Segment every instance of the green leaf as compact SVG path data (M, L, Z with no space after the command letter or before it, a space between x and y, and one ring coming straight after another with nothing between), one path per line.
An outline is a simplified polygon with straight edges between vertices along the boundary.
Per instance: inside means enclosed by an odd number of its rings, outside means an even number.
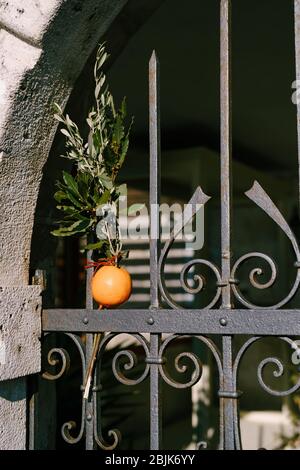
M108 202L111 196L110 190L106 189L105 188L104 192L102 191L98 188L97 187L93 196L93 200L96 205L97 206L105 204Z
M134 119L132 116L131 122L128 129L125 137L123 140L121 147L121 153L119 161L120 168L123 164L128 151L129 143L129 137L130 133L134 120Z
M71 183L71 188L68 184L64 185L62 182L58 181L57 180L56 184L59 189L58 193L63 192L66 196L67 197L63 199L67 199L74 205L78 208L83 209L86 207L84 202L80 196L77 185L76 181L75 183L77 188L77 192L72 190L73 187ZM74 182L72 177L68 173L64 172L63 173L65 183L70 176ZM59 199L58 202L62 202Z
M58 210L59 210L63 211L69 214L72 214L78 212L78 209L77 209L73 206L60 205L56 206Z
M97 84L95 88L95 99L98 100L99 95L100 91L104 84L106 79L105 75L101 74L98 79Z
M86 120L86 121L88 125L91 129L94 129L94 123L93 121L89 116Z
M110 190L106 189L99 200L99 204L106 204L109 200L111 195Z
M63 114L62 108L58 105L59 104L55 102L53 105L53 107L56 113L57 113L62 116Z
M145 205L146 204L132 204L128 209L128 216L133 216L137 214L135 213L142 211L144 209Z
M84 220L79 220L67 227L62 227L51 232L52 235L57 236L65 237L66 236L71 236L75 234L84 232L93 224L94 220L92 219L86 219Z
M102 247L108 241L104 240L102 240L100 241L95 243L91 243L86 245L83 250L81 250L82 252L85 251L98 249Z
M72 159L78 159L79 153L74 150L70 150L68 153L68 157Z
M90 176L86 173L81 172L77 174L77 178L78 192L79 192L81 196L81 200L85 201L87 204L89 199L90 191Z
M129 145L129 139L127 136L123 141L122 143L121 152L119 160L119 163L120 167L123 165L125 158L126 157Z
M93 146L94 142L93 133L92 129L89 133L88 138L88 147L89 155L93 155L94 145Z
M76 129L77 129L77 127L75 123L71 120L68 114L66 114L65 118L67 127L69 128L73 128L72 127Z
M69 138L70 139L71 139L71 135L70 134L67 130L63 128L63 129L60 130L62 134Z
M67 196L65 192L61 190L57 191L54 195L55 200L58 202L60 202L67 199Z
M97 101L101 88L101 83L97 83L96 87L95 88L95 97Z
M70 206L57 206L57 210L58 209L64 212L65 212L65 221L69 222L71 218L74 222L74 218L76 220L89 220L89 218L82 214L82 211L75 208L76 207Z
M94 129L92 138L95 149L98 154L102 152L102 143L100 135L100 133L99 129Z
M69 200L78 208L83 209L84 207L82 203L76 198L72 192L67 189L66 188L66 193L67 195Z
M78 185L74 178L73 178L71 174L70 174L65 171L63 171L63 177L64 181L70 191L71 190L80 200L82 198L78 189Z
M117 114L115 122L113 126L113 133L112 140L113 144L117 144L117 146L119 146L121 141L124 136L124 128L122 116L121 114Z
M126 97L124 97L122 101L120 111L123 119L123 121L126 116L127 112L126 100Z
M105 188L111 190L113 186L113 184L111 178L106 174L104 174L100 176L99 175L99 179L102 183Z
M61 115L57 114L54 114L54 118L58 121L62 123L64 123L65 122L63 118L62 119Z
M98 69L102 67L108 57L108 54L105 52L103 51L105 50L104 47L101 47L100 52L98 57L97 55L97 65Z

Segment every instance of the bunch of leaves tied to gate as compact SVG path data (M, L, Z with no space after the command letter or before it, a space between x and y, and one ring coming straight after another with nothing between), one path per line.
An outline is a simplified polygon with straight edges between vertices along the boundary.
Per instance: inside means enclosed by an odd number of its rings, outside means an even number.
M123 268L119 266L120 262L127 254L122 251L122 246L119 219L119 200L127 186L117 184L117 176L124 162L129 147L129 135L133 120L126 126L126 103L124 98L119 109L115 108L113 97L106 83L106 78L103 69L107 56L104 46L98 48L94 70L95 88L94 96L95 105L86 118L89 129L88 140L84 142L77 125L62 110L59 105L55 105L56 111L55 118L64 125L61 131L66 136L66 153L62 156L74 162L75 166L75 172L74 176L64 170L62 180L57 182L58 190L54 196L58 204L57 208L64 213L64 218L59 222L60 227L51 233L56 236L63 237L76 235L85 236L88 241L84 249L93 251L93 260L85 267L94 269L91 285L91 290L94 300L99 304L99 308L113 308L128 300L131 294L132 286L130 274ZM84 399L88 398L96 359L101 337L99 333L94 335L94 342L90 361L87 367L84 385Z
M103 44L98 49L94 70L95 86L95 105L90 111L86 120L89 128L87 143L83 139L77 126L68 115L64 115L59 105L55 104L55 118L65 126L60 130L66 136L66 153L63 157L73 161L75 165L75 172L74 176L64 170L61 181L56 182L58 189L54 196L58 204L57 208L65 214L63 220L59 221L59 228L51 233L56 236L63 237L75 235L80 236L87 236L89 242L84 249L94 250L94 258L119 259L127 255L122 249L118 219L119 199L126 191L126 185L117 183L117 177L127 154L129 143L129 136L133 119L126 125L126 101L124 97L119 110L115 108L114 99L106 83L106 77L103 71L103 67L108 57Z

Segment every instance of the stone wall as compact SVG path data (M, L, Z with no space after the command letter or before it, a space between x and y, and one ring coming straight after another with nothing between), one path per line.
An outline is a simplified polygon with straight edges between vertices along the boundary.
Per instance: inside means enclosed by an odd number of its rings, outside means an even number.
M127 2L124 0L66 0L29 1L15 0L0 1L0 150L1 154L0 171L0 193L1 209L0 232L0 287L14 288L13 303L5 304L7 296L2 297L3 304L0 313L0 326L11 315L10 322L4 326L9 330L11 324L11 336L17 340L18 336L13 323L24 300L24 291L29 282L30 245L36 204L43 167L48 156L56 129L52 114L52 107L54 100L64 106L77 78L98 41ZM0 382L0 449L24 449L26 445L26 378ZM28 371L26 367L26 357L19 353L23 371L19 370L19 376L38 371L40 366L40 346L33 340L30 344L32 364L36 367ZM15 377L16 358L6 356L5 378ZM22 336L22 330L17 333Z

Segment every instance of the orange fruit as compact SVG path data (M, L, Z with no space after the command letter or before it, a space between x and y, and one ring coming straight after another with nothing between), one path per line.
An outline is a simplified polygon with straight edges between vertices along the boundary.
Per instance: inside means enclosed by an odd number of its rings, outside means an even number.
M108 308L115 307L127 301L131 294L132 288L131 276L126 269L115 266L102 266L94 275L91 282L92 295L95 301L100 305Z

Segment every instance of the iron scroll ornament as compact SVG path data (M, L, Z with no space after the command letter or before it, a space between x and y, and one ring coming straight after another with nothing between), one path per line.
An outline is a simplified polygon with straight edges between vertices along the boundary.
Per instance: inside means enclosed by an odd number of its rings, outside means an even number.
M61 365L59 371L54 374L46 371L41 375L44 379L53 381L58 379L61 377L68 371L70 363L70 358L68 352L63 348L51 348L47 354L47 358L49 365L56 366L59 364L59 360L54 358L54 355L57 354L61 361ZM81 440L84 434L85 426L86 401L82 399L81 406L81 418L79 431L76 437L72 433L77 427L76 422L71 420L63 424L61 428L61 434L63 439L69 444L76 444ZM82 372L82 383L83 383L86 371L85 348L80 338L74 334L70 333L64 333L64 335L71 339L79 353ZM44 336L47 336L51 333L49 333Z
M101 405L98 406L99 399L98 396L101 389L101 385L97 378L97 369L94 376L94 384L92 389L93 413L93 429L94 439L98 446L103 450L114 450L120 442L121 436L119 430L115 429L107 430L108 437L112 443L107 443L103 436L101 425L101 420L97 414L101 414ZM120 383L127 385L136 385L145 380L149 373L150 364L146 362L145 368L139 378L132 379L127 378L122 371L122 367L126 371L132 370L138 362L134 352L128 349L124 349L116 352L112 359L112 370L115 377ZM67 372L70 364L70 360L68 352L63 348L50 348L47 356L47 360L50 366L58 366L61 361L59 371L54 374L46 370L42 375L44 379L53 381L59 379ZM61 434L65 442L69 444L76 444L83 438L85 430L86 414L86 401L82 396L81 403L81 417L79 431L75 437L73 434L77 426L76 422L71 420L64 423L61 428ZM79 352L82 372L82 384L86 374L86 366L85 347L80 338L74 334L64 332L63 334L70 338ZM99 347L97 363L97 368L101 367L102 360L105 349L110 341L122 333L107 333L103 337ZM129 334L143 347L146 358L150 355L149 344L142 334ZM121 358L126 359L121 368L120 362ZM54 355L58 355L57 360ZM83 384L81 388L83 393Z
M183 213L182 225L176 226L173 229L170 235L170 239L166 242L161 252L158 269L159 269L159 285L161 293L164 299L169 306L174 309L179 309L182 307L174 301L167 288L164 277L164 267L170 250L177 236L183 229L193 218L201 207L205 205L210 198L203 191L199 185ZM181 286L186 292L195 294L201 292L204 287L204 281L202 276L196 274L192 277L197 286L192 287L187 284L186 276L189 270L196 265L205 265L209 267L215 275L217 282L217 292L212 300L206 308L212 308L218 301L221 295L221 287L222 283L220 271L212 262L204 259L194 259L184 265L181 272L180 277Z
M181 374L186 373L188 368L185 362L189 361L194 367L191 378L184 383L176 381L169 375L164 358L166 351L172 342L188 336L180 334L175 334L167 337L163 340L156 359L159 369L161 378L172 387L179 389L190 388L202 378L202 363L195 353L187 352L181 352L174 357L175 370ZM92 390L93 410L93 431L95 443L103 450L114 450L119 444L122 437L118 429L112 429L107 431L109 442L104 438L99 417L101 413L101 406L99 394L101 384L97 377L97 369L101 370L101 365L105 349L110 341L121 333L107 333L103 337L100 345L98 359L98 367L95 372L94 383ZM150 364L154 360L150 356L150 344L142 334L130 334L144 350L145 356L145 367L142 373L135 379L127 378L122 371L131 371L137 364L137 359L133 351L127 348L116 352L112 358L112 370L115 377L120 383L128 385L136 385L142 382L148 377ZM278 391L270 387L265 381L263 375L266 367L275 366L273 373L275 378L283 377L284 365L278 357L266 357L257 365L257 376L260 386L269 394L280 397L285 397L299 390L300 386L300 380L287 390ZM75 437L73 434L77 424L73 421L65 422L61 429L63 439L70 444L76 444L82 439L85 431L86 409L86 400L82 399L82 412L79 432ZM43 377L48 380L57 380L68 370L69 356L64 348L52 348L47 355L50 366L58 365L58 360L54 358L54 354L58 354L61 361L60 370L56 373L44 372ZM200 335L193 335L193 337L206 345L214 357L218 369L219 381L221 388L224 381L224 372L222 362L222 356L218 348L211 338ZM265 337L255 336L247 340L238 351L233 362L233 390L237 392L238 373L241 361L245 353L255 342L265 339ZM76 335L69 333L64 333L74 342L80 354L82 366L82 379L84 379L86 366L85 362L84 345ZM235 399L234 418L234 429L237 448L241 448L237 403ZM294 342L288 337L277 337L292 346ZM118 363L122 357L126 360L122 364ZM220 416L221 429L223 417L221 411ZM222 435L221 437L220 448L222 448Z
M277 270L274 261L267 255L255 252L244 255L235 262L231 272L231 281L233 294L244 306L250 309L256 308L267 309L279 309L290 301L295 295L298 289L300 282L300 254L299 247L294 234L282 214L268 195L259 183L255 181L251 189L245 192L246 196L256 204L260 208L277 224L290 240L295 254L296 260L294 265L297 270L296 279L288 295L282 301L270 306L258 306L253 304L243 297L238 287L238 283L236 281L236 274L239 267L247 260L253 258L258 258L263 259L268 263L271 270L271 275L269 281L265 283L259 283L257 276L263 275L263 270L258 267L254 269L250 272L249 279L252 286L259 289L266 289L270 287L275 283L277 276Z
M137 378L127 378L126 372L132 371L138 363L135 353L127 347L114 353L111 362L112 371L115 378L122 384L131 386L140 384L148 377L151 363L155 360L158 365L161 377L167 384L178 389L185 389L191 387L202 378L202 364L198 356L191 352L181 352L174 357L175 370L183 375L189 369L185 362L190 362L194 369L191 373L191 378L184 382L178 382L171 377L166 369L166 362L164 356L171 342L188 336L185 335L170 335L162 341L157 358L152 358L150 354L150 345L148 341L142 334L129 334L144 350L145 362L144 369ZM103 437L101 414L101 397L99 393L102 388L98 372L101 371L104 353L109 343L122 333L105 333L100 343L97 359L97 365L94 375L93 386L91 390L93 407L93 437L96 444L103 450L114 450L121 443L121 432L117 429L111 429L107 431L108 440ZM59 371L53 374L48 371L43 373L43 378L47 380L57 380L67 373L70 363L69 353L63 348L56 347L49 350L47 357L49 365L57 366L61 363ZM61 434L65 442L69 444L77 444L84 436L86 424L87 401L81 398L81 418L78 434L74 435L77 425L75 421L71 420L64 423L61 428ZM223 381L223 373L221 355L215 343L209 338L199 335L194 337L208 347L215 359L219 373L220 380ZM63 332L75 345L80 355L82 372L82 384L86 373L86 367L85 346L79 337L74 334ZM80 389L83 391L83 384Z
M221 273L219 268L209 260L201 259L197 259L191 260L184 265L180 274L180 282L183 289L187 292L193 294L199 294L204 288L205 284L205 280L202 275L194 274L193 279L195 286L190 286L187 282L187 275L191 268L197 265L206 265L211 269L216 278L216 293L214 297L211 301L205 308L210 309L216 305L221 296L222 286L229 284L236 299L245 307L251 309L255 308L266 309L279 309L290 301L295 295L299 287L300 281L300 250L294 234L282 214L268 195L259 183L255 181L251 189L244 194L267 214L281 229L289 239L292 245L296 259L294 265L297 270L295 281L288 295L282 301L270 306L258 306L248 301L242 294L238 287L239 281L237 277L238 270L247 260L256 258L266 262L270 269L270 277L268 281L263 283L259 281L258 277L265 273L261 267L257 267L251 270L249 274L249 279L250 283L254 288L262 290L272 287L276 281L277 277L277 268L275 263L269 255L258 252L253 252L245 254L238 259L232 267L230 279L222 279ZM168 305L174 309L179 309L183 307L174 301L167 288L164 278L164 268L168 254L177 236L196 214L199 209L199 205L205 205L210 198L198 187L189 203L192 207L192 212L184 211L182 227L175 227L171 233L170 238L165 244L162 250L159 261L159 285L162 296Z
M260 385L263 390L270 395L280 397L282 398L291 395L300 389L300 379L293 386L286 390L275 390L266 383L263 376L264 370L269 366L274 366L273 375L276 379L282 377L284 373L284 363L277 357L267 357L260 361L257 367L257 378ZM267 337L255 336L250 338L241 346L236 355L233 365L233 382L234 390L237 390L238 376L241 361L244 355L253 344L259 341L267 339L265 338ZM238 408L237 403L235 400L234 415L234 430L237 450L242 449L241 442L240 424L238 414ZM281 340L292 346L293 342L289 337L277 337Z
M274 396L281 397L285 397L294 393L299 390L300 386L300 377L299 379L296 384L295 384L287 390L283 390L281 391L272 389L269 385L267 385L263 377L263 373L266 367L271 365L275 366L273 371L273 375L275 378L279 378L283 376L284 372L284 364L279 358L275 357L268 357L259 362L257 369L257 375L258 381L263 390L269 394ZM241 360L245 353L252 345L258 341L265 339L265 337L256 336L252 337L245 342L239 350L237 354L235 359L233 368L234 378L234 386L237 387L237 380L238 372ZM292 347L294 341L287 337L278 337L278 339L285 342Z
M173 379L169 374L165 367L164 354L170 343L178 339L188 338L188 335L177 334L169 336L162 342L159 353L159 365L160 375L167 384L177 389L185 389L193 386L202 378L203 366L201 361L197 355L193 352L182 352L176 355L174 360L175 370L181 374L187 372L188 366L184 363L189 361L194 367L191 377L187 382L183 383ZM220 381L223 382L223 371L220 351L216 345L211 339L201 335L193 335L193 338L197 339L203 344L205 344L212 354L215 360L219 374Z
M104 439L101 424L101 419L98 420L98 408L101 414L101 402L99 407L99 392L101 389L101 384L98 379L97 371L101 370L101 366L104 353L107 346L110 341L120 335L120 333L107 333L102 340L99 347L97 365L94 377L94 386L92 390L93 395L94 413L94 424L93 429L95 442L103 450L114 450L119 444L121 440L121 432L117 429L112 429L108 431L108 436L111 442L110 444ZM148 377L150 365L145 360L145 367L143 372L137 379L127 378L122 369L125 371L132 371L137 364L137 358L134 352L127 348L117 351L112 358L112 369L114 377L121 383L125 385L137 385L143 382ZM149 343L142 334L130 334L137 342L143 348L146 358L149 357L150 352ZM120 362L123 357L125 363L121 366Z

